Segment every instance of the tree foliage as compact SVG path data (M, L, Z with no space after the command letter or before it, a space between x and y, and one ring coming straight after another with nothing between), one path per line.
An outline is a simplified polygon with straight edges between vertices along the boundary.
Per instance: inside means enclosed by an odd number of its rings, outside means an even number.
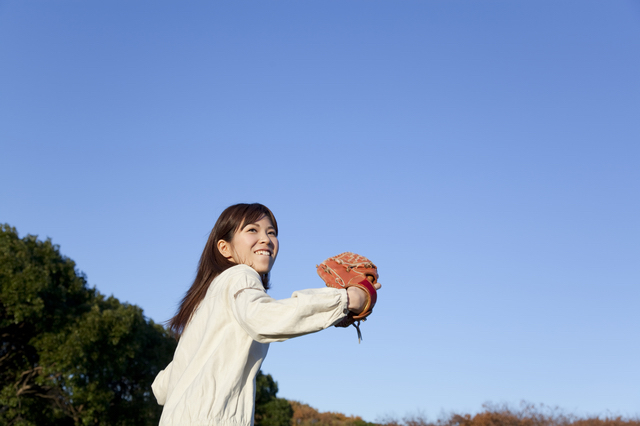
M293 413L292 405L285 399L275 397L278 391L278 385L269 374L265 375L259 370L256 380L256 397L255 420L255 426L290 426Z
M14 228L4 224L0 231L0 423L11 425L156 425L161 411L149 388L155 376L171 359L176 343L164 328L145 318L140 307L120 302L113 297L105 297L87 285L86 277L77 270L73 261L61 255L58 246L29 235L21 239Z

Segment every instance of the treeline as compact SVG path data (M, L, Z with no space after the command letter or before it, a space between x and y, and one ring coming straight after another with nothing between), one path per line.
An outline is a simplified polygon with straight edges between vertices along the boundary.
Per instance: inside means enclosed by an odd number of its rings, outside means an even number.
M594 416L580 417L565 413L558 408L553 409L542 405L536 405L523 402L519 408L513 408L507 405L497 405L485 404L482 411L473 415L469 414L451 413L436 420L429 420L425 415L412 415L399 418L389 416L378 419L373 423L363 421L361 417L354 416L348 417L341 413L325 412L320 412L309 406L296 401L289 401L293 409L291 426L640 426L640 418L625 418L621 416Z
M4 224L0 228L0 425L20 426L77 425L157 426L162 407L158 406L150 387L157 373L170 362L177 342L164 327L144 317L142 310L137 306L119 302L115 297L106 297L87 285L86 277L77 269L74 262L60 253L58 246L30 235L20 239L16 230ZM516 410L505 407L486 406L483 412L474 415L454 414L432 422L421 416L406 417L401 419L386 418L371 424L356 416L346 416L340 413L322 413L305 404L277 397L278 386L271 376L259 373L257 379L255 426L586 426L640 426L640 420L617 417L578 418L527 404Z

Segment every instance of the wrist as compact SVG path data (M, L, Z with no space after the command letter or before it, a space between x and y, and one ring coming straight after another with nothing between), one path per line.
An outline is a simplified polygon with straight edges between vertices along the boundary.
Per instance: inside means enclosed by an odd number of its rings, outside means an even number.
M348 305L348 309L353 312L357 314L361 313L366 302L366 296L363 290L356 287L350 287L347 289Z

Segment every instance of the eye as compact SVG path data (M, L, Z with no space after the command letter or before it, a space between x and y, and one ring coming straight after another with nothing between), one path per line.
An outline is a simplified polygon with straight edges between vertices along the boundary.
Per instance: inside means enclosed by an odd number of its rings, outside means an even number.
M249 227L251 228L247 228L246 231L247 232L257 232L256 228L254 227Z
M267 233L270 235L277 236L276 232L273 230L272 230Z

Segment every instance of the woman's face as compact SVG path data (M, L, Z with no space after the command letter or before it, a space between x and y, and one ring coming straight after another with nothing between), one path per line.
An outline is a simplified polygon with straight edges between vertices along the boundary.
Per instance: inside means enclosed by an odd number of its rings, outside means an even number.
M261 275L268 273L271 269L275 261L279 247L276 231L270 219L266 215L254 223L246 224L234 234L230 243L223 240L218 241L218 248L223 255L228 259L238 264L246 264L254 269Z

